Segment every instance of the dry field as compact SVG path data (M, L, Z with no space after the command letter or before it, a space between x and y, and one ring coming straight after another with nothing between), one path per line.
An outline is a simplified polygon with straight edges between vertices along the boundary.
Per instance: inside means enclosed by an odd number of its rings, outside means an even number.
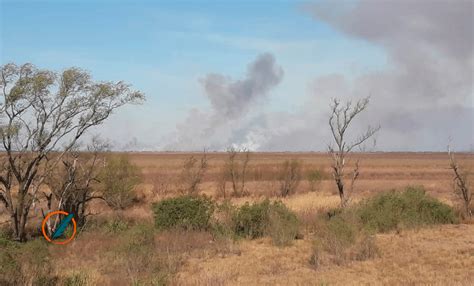
M326 265L314 270L309 263L312 247L310 230L303 230L304 236L287 247L275 247L267 237L254 240L214 241L207 233L163 233L155 236L156 247L154 251L168 254L166 262L177 270L169 281L173 285L401 285L474 285L474 224L460 224L439 226L377 235L376 244L381 252L378 258L365 261L355 261L342 265ZM420 185L424 187L428 193L446 203L456 206L456 201L452 193L452 175L448 167L449 161L446 153L373 153L355 155L360 157L361 175L356 184L353 197L356 201L382 191ZM319 210L337 206L339 201L334 183L330 178L330 156L320 153L251 153L247 187L248 195L230 200L237 205L269 198L275 198L279 187L277 179L279 166L284 160L294 158L302 162L304 175L310 170L321 170L325 178L314 192L310 192L307 180L301 183L296 194L281 200L302 218L309 218ZM126 271L115 269L107 252L119 238L103 233L83 232L70 245L49 247L57 274L66 276L70 271L58 270L65 265L75 265L75 269L88 273L92 285L130 285L131 267ZM192 154L176 153L129 153L131 161L141 167L144 179L137 191L139 202L119 215L129 220L138 221L152 221L151 204L163 198L177 195L175 188L183 163ZM201 193L215 197L220 173L228 154L209 153L209 166L200 189ZM93 207L97 219L107 219L118 215L100 203L95 203ZM459 154L457 158L463 167L473 170L474 165L474 154ZM179 262L170 260L171 254L180 252ZM202 156L197 152L193 156Z
M354 155L352 161L360 158L360 177L355 188L355 199L370 195L382 191L403 188L409 185L422 185L432 195L448 203L452 202L452 174L449 168L449 161L446 153L371 153ZM289 203L292 208L299 211L314 207L324 206L328 204L337 204L336 187L330 177L331 167L331 157L323 153L252 153L249 165L249 180L248 187L251 199L274 195L272 192L278 187L277 177L280 164L287 159L296 159L301 161L303 165L303 174L309 170L321 170L325 176L324 180L316 193L307 194L308 190L307 182L303 182L299 189L300 193L284 202ZM142 191L147 195L165 193L168 188L172 190L172 182L179 174L182 168L183 161L191 155L199 157L199 153L190 154L178 153L132 153L130 159L142 169L145 179ZM227 154L219 153L209 153L209 160L210 166L204 177L203 183L201 188L203 193L213 196L216 192L216 183L219 177L219 173L227 158ZM456 158L463 167L474 170L474 154L458 154ZM350 161L347 169L351 168Z

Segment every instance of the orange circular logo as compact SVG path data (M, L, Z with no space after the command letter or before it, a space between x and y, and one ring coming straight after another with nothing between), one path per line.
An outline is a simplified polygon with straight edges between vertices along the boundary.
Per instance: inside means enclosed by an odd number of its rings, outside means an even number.
M71 216L73 215L63 211L54 211L50 213L43 219L42 224L42 233L46 240L54 244L63 245L69 243L75 237L76 233L76 228L77 228L75 219ZM50 219L50 218L55 215L65 215L66 217L60 224L56 229L52 236L53 237L48 236L48 235L45 229L46 224ZM71 236L65 240L56 240L56 235L60 236L61 235L62 235L66 227L71 222L72 222L73 228L73 232ZM69 219L67 218L72 217Z

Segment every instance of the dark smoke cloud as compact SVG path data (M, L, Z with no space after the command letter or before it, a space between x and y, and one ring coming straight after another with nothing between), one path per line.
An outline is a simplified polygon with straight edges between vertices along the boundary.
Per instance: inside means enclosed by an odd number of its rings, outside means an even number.
M242 80L233 80L221 74L208 74L201 82L213 108L217 115L226 118L235 119L244 115L252 105L256 103L261 98L265 97L270 89L277 85L283 79L283 70L277 66L274 55L267 53L261 55L252 63L248 67L246 77Z
M311 84L310 96L297 113L267 114L264 127L261 128L265 140L258 145L261 150L325 150L326 145L331 139L327 124L328 112L320 112L328 108L331 98L354 99L371 96L370 107L351 126L351 134L356 136L369 124L382 124L382 129L378 136L376 150L395 151L444 151L450 137L454 138L457 149L469 150L474 142L473 63L473 1L383 1L363 0L357 2L325 1L305 6L305 10L317 21L325 22L340 32L358 40L362 40L384 49L387 54L387 68L363 74L355 78L347 78L341 74L330 74L316 78Z
M473 1L407 1L385 1L363 0L357 2L333 1L324 1L304 6L305 12L317 21L324 22L343 34L382 48L387 53L387 67L352 78L347 78L341 74L332 74L319 77L312 82L310 95L297 112L261 113L257 114L250 112L281 81L283 73L270 54L262 55L248 67L247 75L241 80L234 80L219 74L208 75L201 81L211 106L211 111L197 110L191 112L185 122L179 125L171 149L201 149L205 146L217 149L233 144L250 146L257 150L324 150L331 139L327 124L330 100L334 97L345 99L371 96L370 108L356 120L351 130L355 136L369 124L381 124L382 128L377 140L377 150L444 151L449 137L453 137L456 149L469 150L474 144L474 134L473 69L474 65L473 32Z
M171 143L167 145L164 149L183 150L199 150L206 147L215 150L222 150L231 145L237 145L251 147L254 141L258 141L252 134L251 128L256 128L255 119L255 115L246 116L251 111L269 95L270 90L279 84L283 78L284 73L282 68L278 66L273 55L268 53L261 54L248 66L245 77L239 81L220 74L210 74L201 80L205 95L209 100L211 107L211 111L192 109L185 121L177 125L177 131Z
M313 87L314 96L327 99L330 95L340 93L337 97L358 97L373 95L370 109L362 118L365 124L372 122L379 122L384 126L380 136L379 147L385 150L444 150L448 137L453 136L462 148L467 150L473 142L473 69L474 63L473 34L473 1L384 1L362 0L357 2L322 2L306 6L306 10L315 20L325 22L346 35L362 40L383 48L388 54L388 68L367 73L350 81L341 75L326 76L315 80Z
M374 74L369 74L359 82L366 88L388 89L386 97L397 98L389 91L397 91L401 96L410 97L414 100L424 100L428 98L438 100L448 96L453 103L457 103L472 95L473 41L473 1L383 1L363 0L357 2L355 6L351 8L346 5L333 5L329 7L326 3L309 6L309 11L317 20L326 22L350 36L384 47L388 53L392 69Z

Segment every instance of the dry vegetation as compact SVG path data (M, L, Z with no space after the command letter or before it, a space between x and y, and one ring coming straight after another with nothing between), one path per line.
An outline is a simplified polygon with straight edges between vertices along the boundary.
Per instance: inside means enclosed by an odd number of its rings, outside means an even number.
M135 199L113 210L102 200L92 201L89 211L91 215L74 241L66 246L47 245L41 238L31 239L25 244L10 242L5 238L0 238L0 248L18 256L16 262L0 253L0 272L16 274L19 280L10 281L11 285L27 285L36 281L37 285L299 285L389 284L394 285L419 284L448 284L471 285L474 281L474 224L461 215L465 205L453 191L453 174L449 167L449 157L444 153L383 153L355 154L356 160L361 162L359 181L353 191L351 205L373 197L380 193L394 189L400 191L409 186L423 186L428 194L453 207L457 217L464 219L461 224L450 224L407 227L402 223L384 232L370 232L365 229L361 222L346 212L342 217L337 209L340 203L339 192L331 176L331 156L319 153L244 153L235 155L233 163L236 186L234 190L230 174L229 153L207 153L204 159L201 154L167 153L133 153L128 156L130 161L142 174L141 183L133 189ZM153 212L179 208L182 202L190 212L186 216L176 217L178 227L172 227L173 222L166 221L163 228L156 228ZM212 208L212 217L197 204L187 201L163 205L164 199L177 197L183 194L193 197L198 193L218 202ZM472 171L474 160L473 154L456 154L457 163L465 170ZM42 217L40 213L31 212L28 226L33 234ZM289 209L262 205L265 199L282 202ZM9 218L4 209L0 207L0 220L5 227ZM226 178L226 196L222 195L222 178ZM128 172L136 175L135 167L127 167ZM192 221L196 213L205 219ZM189 174L189 182L183 179L184 174ZM242 171L245 164L245 176L242 180ZM75 266L65 269L64 265Z

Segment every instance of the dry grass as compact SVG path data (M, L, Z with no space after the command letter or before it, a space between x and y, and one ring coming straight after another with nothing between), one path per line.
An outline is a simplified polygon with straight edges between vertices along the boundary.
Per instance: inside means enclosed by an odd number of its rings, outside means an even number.
M245 240L217 239L207 232L192 232L188 233L170 232L154 234L154 241L150 255L160 259L159 264L167 266L167 282L172 285L342 285L366 284L409 285L417 284L450 285L474 285L474 224L448 225L413 231L404 231L398 234L390 233L376 236L376 244L381 253L380 257L365 261L351 261L340 266L324 265L314 271L309 262L313 247L312 233L317 231L314 222L315 213L339 206L339 200L334 183L330 179L330 156L318 153L257 153L250 156L247 196L230 199L233 204L238 205L267 198L275 199L278 194L279 183L278 178L279 166L287 159L294 158L302 162L302 171L304 175L310 170L321 170L325 176L315 192L310 192L310 186L305 176L295 194L282 199L283 203L298 214L303 226L304 239L297 240L290 246L281 248L273 246L270 239ZM408 185L421 185L433 196L451 205L456 204L452 191L452 174L448 168L449 159L445 153L378 153L374 154L358 154L361 158L360 180L356 184L353 200L357 201L381 191L404 188ZM112 263L115 258L109 254L120 242L121 233L112 234L102 231L87 231L82 233L69 245L49 248L58 277L66 277L79 272L87 275L90 285L130 285L130 276L126 270ZM139 202L123 212L112 211L99 201L93 204L92 210L97 220L108 221L118 216L131 224L152 222L151 204L164 198L177 195L177 179L182 170L183 162L190 155L185 153L130 153L130 160L141 167L144 178L143 183L136 189ZM224 165L227 154L208 153L209 164L200 187L201 193L215 197L221 169ZM474 154L459 154L457 158L461 164L472 170L474 165ZM32 211L32 227L40 222L41 217ZM0 224L8 218L0 207ZM74 262L74 271L62 269Z
M266 239L242 242L240 256L234 256L221 259L193 259L178 275L178 281L185 286L189 280L194 286L209 280L225 281L225 285L357 285L363 284L376 285L415 285L419 284L442 285L472 285L474 274L474 225L455 225L405 232L400 235L394 234L377 235L376 243L382 252L381 257L371 260L353 262L347 265L339 266L325 266L318 270L313 270L308 262L312 246L310 240L299 240L292 246L285 248L273 248Z
M446 153L372 153L354 155L361 158L361 174L355 188L358 196L370 195L375 191L383 191L395 188L402 188L408 185L423 185L428 192L447 201L452 200L451 190L452 182L452 175L449 169L449 161ZM279 168L285 160L294 158L302 162L302 173L306 174L308 170L321 170L324 175L323 181L317 192L329 194L336 194L336 189L330 178L331 159L327 154L321 153L252 153L250 157L248 181L249 198L275 196L278 185ZM172 193L182 168L183 163L190 155L186 153L132 153L131 160L136 164L142 167L145 179L144 188L149 190L149 195L154 194L159 197ZM204 176L202 188L202 192L209 195L216 196L216 185L220 177L220 172L225 163L228 154L216 153L208 153L209 166ZM474 170L474 154L459 154L457 157L461 165ZM305 179L298 189L299 193L309 192L309 184ZM199 154L195 155L199 160Z

